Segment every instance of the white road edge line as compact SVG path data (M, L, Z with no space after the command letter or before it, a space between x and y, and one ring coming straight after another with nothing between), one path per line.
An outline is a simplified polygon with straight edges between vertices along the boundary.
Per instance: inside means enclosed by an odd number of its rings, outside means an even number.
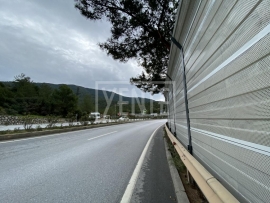
M12 142L17 142L27 140L36 139L48 137L54 136L62 134L67 134L72 132L66 132L64 133L60 133L49 135L44 135L36 137L26 138L18 139L7 141L1 141L0 144ZM76 131L71 131L74 132Z
M131 177L127 186L124 194L122 198L120 203L129 203L131 199L133 192L134 189L142 166L144 158L145 158L147 150L148 150L150 143L157 130L162 126L165 124L163 124L157 128L152 134L149 139L144 149L143 150L141 155L139 159Z
M108 133L98 136L88 139L89 140L91 140L104 136L115 133L115 132L119 132L117 131L112 132Z
M49 137L60 135L74 133L84 131L91 130L89 131L101 129L114 126L118 126L116 125L110 125L112 126L108 126L100 127L92 128L80 130L67 132L57 133L50 135L44 135L35 137L25 138L17 139L6 141L0 141L0 145L1 144L12 142L24 141L25 140L37 139Z
M115 124L117 125L112 125L101 127L92 128L80 130L67 132L57 133L50 135L44 135L35 137L25 138L20 138L12 140L4 141L0 141L0 144L8 143L13 142L17 142L26 140L37 139L50 137L59 135L66 134L75 133L80 131L95 130L104 129L102 128L116 127L120 125ZM130 123L125 123L128 124L133 124L132 122ZM139 121L137 122L141 122L143 121Z

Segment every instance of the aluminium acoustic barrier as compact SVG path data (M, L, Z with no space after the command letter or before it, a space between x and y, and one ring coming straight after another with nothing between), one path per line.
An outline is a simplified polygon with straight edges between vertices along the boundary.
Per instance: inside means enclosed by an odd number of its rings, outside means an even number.
M169 91L165 95L168 102L169 117L168 122L172 132L176 134L178 140L187 148L189 141L186 108L188 104L189 113L192 151L193 156L207 168L240 202L263 203L270 203L270 0L182 0L180 2L173 35L176 41L180 43L183 48L183 52L172 42L171 47L168 74L173 82L166 85ZM186 77L187 95L188 102L186 105L184 92L183 73ZM184 53L184 64L182 57ZM186 70L182 69L184 65Z

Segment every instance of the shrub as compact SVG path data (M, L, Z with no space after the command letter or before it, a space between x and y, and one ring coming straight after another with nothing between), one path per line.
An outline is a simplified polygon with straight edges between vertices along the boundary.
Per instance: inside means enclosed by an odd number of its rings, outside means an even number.
M25 130L29 130L28 131L32 129L33 122L33 118L32 118L28 115L24 117L22 117L22 119L23 125Z
M73 122L76 120L76 116L72 113L68 113L66 117L66 119L69 124L69 126L73 126Z
M54 127L57 122L58 122L59 118L59 117L52 115L48 115L50 116L46 116L48 117L46 118L48 122L47 128L51 128Z
M81 117L80 121L81 125L86 126L88 125L89 119L87 114L85 114L82 116Z
M14 130L14 133L20 132L21 131L19 127L18 128L14 128L13 132Z
M7 125L11 125L12 124L8 121L6 121L5 120L4 125L9 126Z
M4 108L0 107L0 115L6 115L6 112Z
M39 125L37 126L36 127L37 132L38 131L42 131L43 130L41 126Z

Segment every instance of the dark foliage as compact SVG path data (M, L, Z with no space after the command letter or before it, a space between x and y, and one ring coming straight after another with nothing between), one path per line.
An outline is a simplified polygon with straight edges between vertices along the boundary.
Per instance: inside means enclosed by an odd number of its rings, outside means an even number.
M75 112L77 105L77 97L67 85L60 85L59 89L54 90L53 95L52 93L53 101L53 108L57 115L61 115L64 117L66 117L68 113L73 112Z
M40 83L35 83L31 81L30 77L27 77L23 74L20 75L15 77L14 82L0 82L0 115L36 115L57 117L65 117L69 114L73 116L77 115L78 120L82 117L91 112L96 111L95 106L95 96L98 95L98 111L103 113L107 105L103 90L98 90L76 86L77 85L60 85ZM135 101L135 113L141 113L141 110L135 98L127 97L122 96L123 101L127 101L129 104L123 106L123 112L133 112L132 102ZM114 96L107 114L113 116L119 112L119 107L117 103L120 99L120 95L114 93ZM151 104L152 100L148 99L137 98L141 103L143 99L145 103L144 107L150 113ZM158 102L153 102L153 112L158 113L160 107ZM106 91L107 97L111 97L112 92Z
M26 115L30 114L35 115L43 115L43 116L52 114L62 116L66 116L67 112L75 112L78 104L77 97L69 87L64 85L54 90L49 86L45 84L37 85L31 81L30 77L27 77L23 74L15 77L14 81L8 85L4 85L3 83L0 83L0 114L19 115Z
M158 93L163 91L164 84L156 84L151 81L161 82L165 80L170 46L170 39L174 24L174 17L176 13L178 4L178 0L75 0L76 4L75 7L80 10L82 15L91 20L99 20L105 18L112 24L111 33L111 37L104 43L100 43L99 46L115 59L125 63L129 59L133 58L137 59L138 63L144 68L145 72L138 76L130 79L131 83L135 85L139 88L144 91L152 92L153 94Z

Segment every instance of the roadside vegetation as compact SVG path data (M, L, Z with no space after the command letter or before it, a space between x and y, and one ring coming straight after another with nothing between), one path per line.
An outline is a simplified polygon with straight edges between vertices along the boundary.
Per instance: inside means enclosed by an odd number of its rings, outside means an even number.
M90 113L95 111L95 90L76 86L74 85L58 85L43 83L34 83L29 77L24 74L19 75L14 77L14 81L10 82L0 82L0 115L10 115L23 117L28 116L38 118L45 118L49 116L53 116L64 119L75 120L79 122L84 122L86 118ZM119 100L119 95L115 94L107 113L113 117L117 115L118 108L117 103ZM107 105L106 100L102 91L99 91L98 106L100 112L104 112ZM123 105L123 112L131 112L132 108L131 102L131 98L125 97L124 100L130 100L128 105ZM153 102L153 113L159 113L159 106L158 102ZM145 109L150 113L150 102L146 98ZM135 109L135 113L141 113L139 106L136 102ZM109 97L110 97L109 92L107 92Z
M40 116L53 115L57 116L66 117L69 112L75 112L79 110L78 105L78 99L71 89L66 85L60 85L58 89L54 89L54 90L44 83L40 86L35 85L31 79L22 73L21 75L15 76L14 81L9 85L5 85L2 83L0 83L0 114L5 115L35 115Z
M75 0L75 6L82 15L91 21L105 20L111 23L111 35L106 42L99 43L100 48L114 59L121 62L125 62L131 59L135 59L144 70L140 75L131 78L130 82L145 92L150 92L154 94L161 92L164 92L164 82L167 76L167 69L171 44L171 39L175 21L179 1L175 0L165 0L161 1L149 0L123 0L119 1L111 0Z
M55 119L53 125L49 123L45 128L42 128L41 125L36 125L36 127L33 127L33 123L29 120L25 119L27 120L24 125L24 128L15 128L14 130L10 130L0 131L0 136L22 133L32 132L43 131L48 131L62 129L73 129L77 128L78 130L87 128L95 128L101 126L113 125L118 124L126 123L126 121L117 121L109 123L94 123L94 119L87 119L87 121L85 121L69 123L69 125L55 125Z

